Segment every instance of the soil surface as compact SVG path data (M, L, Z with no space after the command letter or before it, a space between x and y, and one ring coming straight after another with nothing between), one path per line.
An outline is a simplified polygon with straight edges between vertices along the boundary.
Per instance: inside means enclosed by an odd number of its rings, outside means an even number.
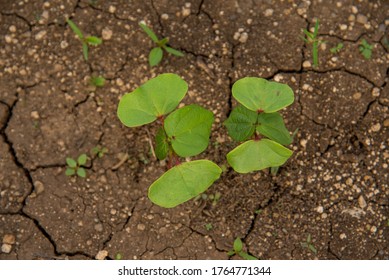
M245 245L244 250L259 259L389 259L389 87L388 83L389 49L389 1L340 1L179 0L143 1L57 0L1 0L0 5L0 163L0 259L113 259L120 253L123 259L227 259L235 237L240 237ZM215 118L210 145L198 158L207 158L226 168L221 177L207 192L208 197L193 200L173 209L164 209L154 205L147 198L147 187L166 170L166 163L157 161L151 153L150 144L156 131L154 124L135 129L123 127L115 114L120 97L158 74L166 72L177 73L189 83L189 91L182 104L196 103L214 112ZM292 147L294 154L274 178L266 171L238 175L228 166L225 155L238 144L228 137L223 123L236 103L231 96L232 83L246 76L256 76L285 83L294 89L296 102L282 112L289 130L299 129ZM166 55L160 65L151 69L148 65L148 53L154 45L137 24L143 19L160 37L169 37L170 45L186 54L183 58ZM90 48L89 61L84 60L80 42L65 21L70 17L85 34L103 37L103 45ZM312 46L302 40L302 29L313 29L317 17L320 21L319 67L313 67ZM67 157L77 158L82 153L89 154L86 179L65 175ZM364 58L358 48L364 38L372 47L371 59ZM105 87L90 86L90 76L101 75L107 79ZM96 145L109 150L101 158L90 152ZM343 48L335 54L329 50L343 42ZM208 195L221 193L219 201L212 201Z

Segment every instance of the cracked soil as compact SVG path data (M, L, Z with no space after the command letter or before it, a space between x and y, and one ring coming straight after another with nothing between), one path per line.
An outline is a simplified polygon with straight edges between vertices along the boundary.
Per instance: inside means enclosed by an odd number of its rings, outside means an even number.
M388 83L389 47L389 1L354 1L188 0L101 1L97 0L22 0L18 1L0 0L0 159L0 259L114 259L119 252L124 259L227 259L235 237L241 237L248 252L261 259L389 259L389 87ZM152 125L135 129L126 128L117 120L116 111L120 97L156 75L165 72L177 73L188 82L190 88L183 104L196 103L214 112L215 118L210 147L198 158L207 158L227 167L221 178L207 191L207 195L221 193L221 198L215 204L209 199L192 200L174 209L164 209L154 205L147 199L147 188L167 168L150 154L150 142L157 129ZM228 137L223 123L236 103L231 96L231 85L244 76L255 76L286 83L294 90L296 102L282 112L289 130L299 129L292 147L294 154L274 178L266 172L238 174L228 167L225 156L236 144ZM143 19L160 37L169 37L170 45L184 53L184 57L165 56L159 67L150 69L147 59L152 43L137 24ZM84 33L103 37L103 45L91 47L88 63L83 58L80 43L66 22L70 17ZM313 27L317 17L320 21L319 67L312 67L312 47L302 40L302 30ZM86 179L65 176L66 157L74 158L83 153L89 154ZM371 59L365 59L357 49L363 38L373 46ZM88 81L93 75L102 75L107 79L105 87L95 88ZM109 148L101 159L90 152L96 146ZM309 234L316 252L303 246ZM329 51L338 43L345 44L337 54Z

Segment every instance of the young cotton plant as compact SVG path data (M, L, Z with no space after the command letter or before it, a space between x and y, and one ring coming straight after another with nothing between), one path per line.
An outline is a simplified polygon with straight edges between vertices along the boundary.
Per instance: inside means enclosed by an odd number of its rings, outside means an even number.
M261 78L251 77L246 77L235 82L232 88L232 93L234 97L240 104L231 113L229 117L225 122L229 135L235 140L240 142L246 141L227 154L227 161L237 173L246 173L271 167L276 168L284 164L292 154L292 151L284 147L292 143L292 137L286 128L282 116L277 112L294 102L294 95L292 89L287 85L276 82L272 82ZM267 137L262 139L261 135Z
M213 113L197 105L188 105L178 109L176 108L187 93L188 87L187 83L177 75L168 73L158 76L148 81L130 93L124 95L119 102L117 113L118 117L123 124L129 127L136 127L158 121L160 125L155 139L156 145L155 151L158 159L162 160L167 158L170 169L166 172L149 187L148 196L153 203L166 208L172 208L193 198L207 190L220 176L222 172L221 168L210 160L197 160L181 163L179 157L188 157L198 155L207 148L214 118Z
M76 35L78 37L82 44L82 48L83 54L85 61L88 61L89 53L89 45L96 46L101 44L103 40L95 36L84 36L84 35L78 27L72 20L68 19L66 21Z
M163 57L163 50L173 55L181 57L185 55L181 52L175 49L168 46L168 38L164 38L160 40L158 38L154 32L143 22L140 22L139 25L157 46L152 49L149 54L149 64L151 67L155 66L159 64Z

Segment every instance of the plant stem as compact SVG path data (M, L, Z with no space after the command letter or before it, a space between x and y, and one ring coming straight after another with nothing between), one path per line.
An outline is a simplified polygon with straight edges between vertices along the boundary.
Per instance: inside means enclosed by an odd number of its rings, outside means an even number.
M313 63L314 67L318 67L318 43L319 43L316 39L313 43Z

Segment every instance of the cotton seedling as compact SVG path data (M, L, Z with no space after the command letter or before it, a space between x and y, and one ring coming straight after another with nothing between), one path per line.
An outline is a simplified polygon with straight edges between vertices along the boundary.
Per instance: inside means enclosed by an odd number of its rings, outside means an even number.
M240 238L236 238L234 241L233 245L233 249L231 250L227 253L229 256L238 255L242 258L246 260L258 260L258 259L244 251L243 250L243 243L241 239Z
M72 20L68 19L66 21L78 38L81 42L82 43L82 47L83 55L85 60L88 61L89 51L89 45L94 46L100 45L102 43L102 39L99 38L95 36L84 36L84 35L78 27Z
M77 161L72 158L66 158L67 168L65 172L66 175L69 176L77 175L78 176L84 178L86 177L86 172L85 168L84 168L88 158L86 154L82 154L78 157Z
M312 49L313 63L314 67L318 67L319 63L318 56L318 48L319 44L324 43L317 38L318 34L319 26L319 21L317 18L315 25L313 33L307 30L303 30L303 33L307 36L302 38L307 44L312 44Z
M236 100L241 104L233 109L229 117L224 123L231 138L238 142L244 142L227 154L227 161L237 173L247 173L271 167L273 175L278 171L278 167L284 164L292 154L292 151L285 147L292 143L293 137L286 128L282 116L278 111L293 103L294 99L294 95L292 89L287 85L281 83L268 81L262 78L250 77L246 77L235 82L232 88L232 94Z
M168 46L168 38L158 39L157 35L143 22L138 23L143 30L151 39L156 45L150 52L149 55L149 64L151 67L155 66L159 64L163 57L163 50L173 55L181 57L185 55L181 52L175 49Z

